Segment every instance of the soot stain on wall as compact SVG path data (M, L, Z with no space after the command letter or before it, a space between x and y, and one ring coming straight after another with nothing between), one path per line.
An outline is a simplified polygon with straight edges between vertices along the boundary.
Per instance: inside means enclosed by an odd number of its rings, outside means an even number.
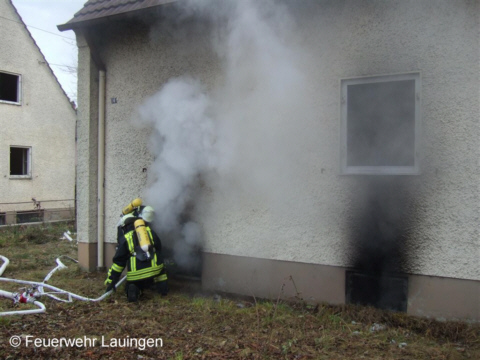
M415 225L414 206L414 199L409 188L408 177L375 176L359 178L354 203L349 221L350 263L351 271L347 272L346 285L347 302L373 306L393 310L406 311L406 305L408 289L408 279L406 275L409 268L410 251L411 231Z

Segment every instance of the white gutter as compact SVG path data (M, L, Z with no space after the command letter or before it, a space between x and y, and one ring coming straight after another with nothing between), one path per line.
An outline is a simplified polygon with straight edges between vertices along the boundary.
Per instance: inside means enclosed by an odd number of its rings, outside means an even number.
M99 70L99 96L98 103L99 101L98 114L98 180L97 178L98 186L97 221L97 270L104 270L104 238L105 216L104 196L105 184L105 98L106 78L106 74L105 70Z

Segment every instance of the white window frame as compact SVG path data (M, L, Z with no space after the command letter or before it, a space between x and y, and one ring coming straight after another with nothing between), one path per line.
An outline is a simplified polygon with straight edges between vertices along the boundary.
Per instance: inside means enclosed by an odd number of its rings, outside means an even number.
M385 75L379 75L364 77L349 78L340 80L341 96L340 113L341 117L340 136L340 174L346 175L419 175L420 171L419 157L420 151L421 110L421 77L419 72L409 73ZM415 108L414 112L415 116L414 135L414 166L347 166L347 160L348 147L347 140L348 86L351 85L373 83L384 82L401 81L404 80L415 80Z
M18 101L16 102L5 100L0 99L0 103L12 104L17 105L21 105L22 101L22 78L21 74L14 73L5 71L0 71L0 73L2 73L10 75L17 76L17 99Z
M12 148L16 148L27 149L27 170L25 175L11 175L10 173L10 179L31 179L32 177L32 170L31 172L32 166L32 147L26 146L19 146L11 145L9 148L10 152ZM9 156L9 172L11 168L11 156Z

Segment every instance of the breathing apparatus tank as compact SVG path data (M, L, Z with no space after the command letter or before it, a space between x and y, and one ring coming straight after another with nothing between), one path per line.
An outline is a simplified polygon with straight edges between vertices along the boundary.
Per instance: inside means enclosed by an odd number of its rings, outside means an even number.
M150 245L151 245L149 236L146 229L144 220L140 219L139 219L134 222L135 229L141 249L147 254L147 257L151 257L148 251Z
M136 198L127 206L122 210L122 214L125 215L130 213L134 211L134 209L142 205L142 201L140 198Z

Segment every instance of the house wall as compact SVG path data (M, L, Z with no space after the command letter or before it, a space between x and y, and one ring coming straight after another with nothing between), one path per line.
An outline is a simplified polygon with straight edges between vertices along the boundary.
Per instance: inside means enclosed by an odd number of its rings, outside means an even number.
M89 245L97 241L97 227L98 171L98 102L99 98L98 91L98 69L92 59L91 53L84 37L77 33L78 55L78 98L79 104L77 116L77 152L78 160L76 172L77 204L76 220L77 224L77 238L79 242L79 261L86 269L93 270L97 267L96 247Z
M292 157L282 159L281 167L291 178L281 184L282 196L278 196L266 185L257 193L225 192L215 194L212 201L200 211L207 236L205 251L214 253L350 267L356 251L355 232L361 233L362 226L360 213L366 209L371 192L378 194L378 201L392 201L398 210L404 207L403 220L408 230L403 237L405 258L404 272L428 275L480 280L478 254L479 242L477 220L479 213L478 168L479 148L476 143L478 136L479 83L478 36L478 2L436 2L433 10L429 1L411 2L310 2L308 6L294 8L295 18L302 30L297 49L303 50L299 63L308 75L307 104L312 104L314 115L295 118L296 126L288 128ZM369 75L420 72L422 79L422 124L421 175L399 177L339 176L339 117L340 99L339 79Z
M478 161L480 153L478 145L479 77L478 1L307 1L288 8L295 31L284 33L280 44L289 44L281 59L290 59L301 80L293 82L295 92L280 94L276 113L259 117L263 98L247 94L261 94L262 83L257 83L250 68L258 58L252 53L235 63L211 44L209 31L199 31L198 23L186 24L167 32L147 28L109 25L98 40L101 56L107 68L106 182L106 240L114 247L119 212L131 199L144 194L154 156L149 151L150 132L136 128L136 109L169 79L186 74L198 77L217 99L229 105L220 121L248 145L230 149L230 163L213 174L204 174L204 187L196 201L193 216L201 225L204 233L204 265L203 280L205 288L245 294L277 294L283 282L295 273L302 288L294 290L309 298L343 303L345 270L355 266L367 240L370 212L387 213L384 223L398 219L396 252L389 254L392 262L399 261L392 269L410 275L409 312L415 314L479 319L478 299L480 278L478 220L480 214ZM353 77L420 72L422 85L421 94L421 174L413 176L382 176L340 175L340 80ZM431 306L431 294L423 302L413 296L413 289L431 286L437 294L444 284L455 283L455 279L462 283L456 294L467 305L456 312L452 304ZM81 241L93 243L96 237L86 235L93 215L89 214L81 224L84 236ZM86 204L87 185L94 181L92 173L82 172L82 190ZM245 279L255 278L263 271L273 277L245 285ZM278 72L283 79L290 74ZM88 127L85 116L82 128ZM328 287L328 293L317 294Z
M5 19L0 19L0 71L21 74L22 99L20 105L4 103L0 102L0 179L0 212L34 210L33 198L39 201L41 209L71 209L73 217L75 182L75 128L76 114L44 58L9 1L1 0L0 5L0 12ZM10 146L24 146L31 147L31 179L10 179Z
M117 234L116 226L122 209L134 198L143 196L153 155L149 152L150 130L140 130L135 125L136 111L146 98L156 93L161 85L173 76L197 71L203 82L210 84L219 76L218 61L212 56L213 50L209 37L192 28L187 32L195 45L180 43L177 36L152 35L147 28L136 23L122 23L120 30L115 24L97 30L106 37L91 36L91 42L95 44L102 62L106 64L106 119L105 132L106 136L105 177L105 232L106 250L105 263L109 266L111 262L111 253L115 246ZM92 270L96 268L97 212L98 181L97 177L98 125L98 69L92 60L91 52L83 32L77 31L77 41L79 45L78 126L78 147L77 192L78 204L77 227L80 253L85 267ZM128 54L136 56L122 56Z
M283 193L279 196L266 185L257 187L260 191L254 194L231 191L215 194L215 199L200 212L207 235L206 250L214 253L343 266L349 266L356 250L354 232L362 229L360 212L366 209L371 192L377 193L381 200L394 202L398 210L404 207L405 225L409 230L405 236L406 272L479 280L478 251L478 227L475 219L479 216L478 165L479 149L474 134L478 134L478 31L477 2L452 3L435 1L435 16L428 16L429 2L351 2L344 4L318 2L296 12L302 30L300 47L304 52L300 61L309 77L306 103L314 107L315 117L309 111L304 118L297 117L295 127L288 127L292 158L282 158L281 169L291 177L279 185ZM359 76L419 72L422 77L422 124L421 175L399 177L339 176L339 116L340 100L339 79Z

